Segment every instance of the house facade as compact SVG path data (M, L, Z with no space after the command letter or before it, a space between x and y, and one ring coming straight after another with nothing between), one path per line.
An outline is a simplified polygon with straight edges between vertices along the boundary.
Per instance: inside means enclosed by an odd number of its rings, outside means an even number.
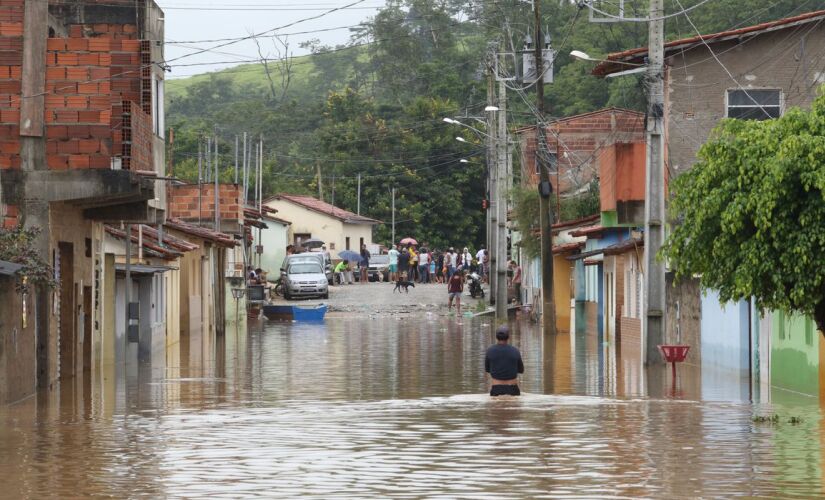
M636 111L618 108L608 108L597 111L558 119L548 125L545 131L547 148L550 159L551 182L555 191L566 195L574 194L588 187L590 183L599 177L598 159L604 152L605 147L618 142L631 142L644 140L644 114ZM535 127L527 127L516 132L520 144L522 172L521 177L525 185L534 186L538 184L538 172L536 160L536 140Z
M328 250L334 257L338 252L346 250L359 251L362 244L373 245L372 235L374 226L383 223L378 220L356 214L340 208L313 197L303 195L279 194L264 200L263 205L277 211L279 218L289 222L289 242L296 244L315 237L325 242Z
M33 2L11 0L0 3L0 189L2 193L0 216L5 226L19 224L42 229L36 246L41 258L55 267L56 291L39 290L30 298L35 324L37 385L44 388L59 378L70 378L93 367L94 346L101 342L103 305L100 294L104 271L104 223L162 223L166 184L156 179L164 175L163 70L159 65L144 66L146 62L163 60L163 11L152 1L94 0L76 4Z
M665 114L668 169L674 176L689 169L696 163L696 153L722 118L765 120L778 117L792 107L809 108L825 78L825 25L825 11L815 11L788 18L722 32L666 42ZM701 364L704 377L720 371L736 377L750 377L764 386L781 388L812 395L819 394L819 374L825 367L819 346L822 340L810 319L771 310L763 317L746 301L720 305L716 292L701 293L696 280L684 280L677 286L668 288L668 341L675 341L678 336L693 347L690 362ZM612 54L594 69L594 74L601 76L627 69L625 63L643 63L648 48L642 47Z

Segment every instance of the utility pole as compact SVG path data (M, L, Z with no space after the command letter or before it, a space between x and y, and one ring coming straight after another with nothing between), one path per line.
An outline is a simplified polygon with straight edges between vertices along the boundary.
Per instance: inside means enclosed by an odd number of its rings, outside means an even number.
M235 155L234 168L234 184L237 185L238 183L238 172L239 164L238 166L239 152L238 150L239 146L239 138L237 134L235 136L235 146L234 151Z
M204 172L205 176L205 181L207 184L211 182L212 158L212 138L208 136L206 138L205 164L205 168Z
M263 180L263 136L264 135L260 134L259 141L259 152L258 157L259 161L258 176L258 185L257 183L258 191L258 211L260 212L262 209ZM260 234L260 227L259 232Z
M257 184L258 146L254 142L251 136L250 138L250 158L249 175L251 176L250 187L252 191L248 198L248 203L255 207L255 199L257 192ZM254 190L252 187L254 184Z
M174 129L170 127L169 132L169 138L168 165L167 170L170 177L174 177L174 165L173 161L174 145L173 147L174 141Z
M546 139L544 127L544 46L541 28L540 1L534 0L535 37L534 42L536 77L537 118L536 135L536 160L539 168L540 176L539 190L540 194L540 211L542 290L542 327L545 335L556 335L556 313L554 297L554 265L552 251L552 237L553 209L550 198L552 191L546 159Z
M394 186L392 189L392 204L391 202L392 208L392 242L394 245L396 241L395 222L395 195L396 189Z
M508 140L506 106L506 83L503 79L499 79L498 109L498 150L496 170L496 210L497 218L495 230L496 234L496 246L495 250L497 263L496 276L496 317L500 320L507 321L508 305L507 280L506 276L507 268L507 252L506 248L507 240L506 231L507 209L507 196L506 183L507 160L509 145Z
M323 195L322 182L321 169L320 162L317 162L316 165L317 170L318 190L319 196L319 200L323 201Z
M335 175L333 174L331 178L331 203L334 207L335 203Z
M241 179L243 185L242 190L243 196L243 200L244 206L246 203L247 189L247 185L249 161L247 139L247 132L243 132L243 151Z
M362 174L358 173L357 197L357 214L360 215L361 195L361 175Z
M489 284L490 288L489 301L491 305L495 304L497 295L496 291L497 281L496 236L496 228L497 216L495 211L497 206L496 201L496 169L497 161L495 157L496 151L496 131L494 113L495 96L493 66L491 61L488 61L487 96L487 109L491 109L487 113L487 163L488 203L486 216L487 228L487 247L489 255Z
M203 140L201 136L198 139L198 225L201 226L202 222L201 218L202 216L202 198L203 192L202 188L203 178L203 161L202 146Z
M244 205L248 204L249 200L249 179L252 168L252 139L249 135L246 150L246 159L244 187Z
M219 170L218 161L219 163L218 154L218 139L216 134L213 141L214 153L214 229L216 232L220 230L220 217L219 194Z
M647 127L647 152L644 255L645 265L645 315L643 327L643 337L645 341L645 363L648 365L661 363L661 357L657 346L664 343L665 321L665 274L664 263L656 260L663 241L663 226L665 214L664 199L664 162L663 149L664 81L663 0L650 0L649 13L649 61L647 71L649 95Z

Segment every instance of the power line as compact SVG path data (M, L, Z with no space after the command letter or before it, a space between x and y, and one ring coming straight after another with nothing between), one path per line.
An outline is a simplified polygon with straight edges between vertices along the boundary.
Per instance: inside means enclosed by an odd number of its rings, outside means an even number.
M647 17L643 18L630 17L623 17L614 15L594 7L592 1L586 1L581 4L582 5L597 13L606 17L615 19L620 21L631 22L641 22L645 23L653 21L665 20L674 17L679 16L697 8L709 2L711 0L702 0L698 3L686 9L680 5L682 11L655 18L651 18Z

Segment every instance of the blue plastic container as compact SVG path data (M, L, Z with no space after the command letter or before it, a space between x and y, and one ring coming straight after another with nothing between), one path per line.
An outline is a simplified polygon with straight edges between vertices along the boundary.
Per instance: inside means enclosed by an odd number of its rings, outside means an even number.
M292 306L293 310L293 318L295 321L310 322L320 322L324 320L324 317L327 310L327 306L323 304L313 307Z

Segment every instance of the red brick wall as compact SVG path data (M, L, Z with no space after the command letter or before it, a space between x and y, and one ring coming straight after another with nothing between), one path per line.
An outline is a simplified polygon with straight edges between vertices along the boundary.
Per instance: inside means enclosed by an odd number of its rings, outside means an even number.
M631 346L638 348L641 344L641 320L638 318L630 318L622 316L620 320L621 336L620 341L623 347L626 346L630 347Z
M0 205L0 227L9 229L15 227L18 223L18 207L14 205Z
M0 169L20 168L19 117L22 64L23 22L23 0L0 0Z
M49 169L90 168L110 168L112 156L123 155L124 110L129 113L132 101L143 107L142 61L148 45L138 40L137 26L130 24L88 24L69 26L69 38L51 38L47 40L45 116L47 144L46 161ZM20 168L19 118L22 66L23 0L0 0L0 169ZM152 170L151 119L145 116L132 119L132 134L137 128L138 142L130 147L131 164L137 163L142 170Z
M153 135L151 119L136 102L129 101L130 109L128 121L124 121L122 150L123 160L122 168L133 170L154 171L152 155L152 139Z
M171 186L167 192L168 207L169 217L178 218L191 221L199 218L199 185L185 185L183 186ZM221 220L243 220L243 213L240 201L240 186L232 184L219 184L219 191ZM200 213L200 218L204 220L214 220L214 184L203 184L200 191L201 208Z
M110 168L112 156L123 155L124 112L131 102L140 102L140 41L125 38L135 35L132 25L72 25L70 29L70 38L50 38L47 43L46 106L47 150L47 164L50 169L83 168ZM146 141L148 150L137 152L131 147L130 156L151 158L151 141ZM141 170L152 170L151 166L141 165ZM130 168L127 160L122 168ZM133 32L124 33L127 29Z
M557 154L559 169L558 183L563 193L574 190L588 183L598 174L597 159L605 152L606 146L618 142L644 140L644 118L639 114L619 109L609 109L553 122L546 132L546 143L549 151ZM523 131L523 147L522 158L524 178L531 184L537 184L538 178L535 172L535 154L536 148L535 129ZM552 174L551 179L554 189L558 189L556 175Z

